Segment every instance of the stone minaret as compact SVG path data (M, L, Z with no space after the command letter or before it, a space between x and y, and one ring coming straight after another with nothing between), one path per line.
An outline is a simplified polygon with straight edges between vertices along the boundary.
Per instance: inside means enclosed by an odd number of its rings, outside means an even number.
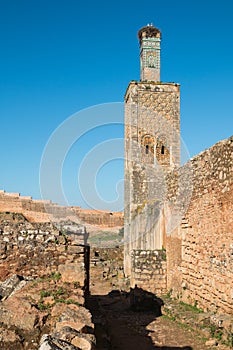
M139 30L138 35L140 43L140 59L141 73L140 77L141 81L160 81L160 48L161 34L159 30L151 25L149 25Z
M130 276L131 270L131 252L135 249L161 249L166 243L166 224L164 218L164 201L166 193L165 176L168 170L180 164L180 85L175 83L164 83L160 81L160 46L161 34L160 30L151 25L149 25L139 30L138 34L140 46L140 60L141 64L140 81L131 81L125 93L125 229L125 273Z

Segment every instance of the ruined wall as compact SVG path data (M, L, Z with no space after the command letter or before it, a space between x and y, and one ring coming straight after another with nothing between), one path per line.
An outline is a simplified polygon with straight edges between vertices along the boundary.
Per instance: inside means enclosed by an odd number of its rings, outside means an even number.
M123 246L116 248L102 248L98 247L90 249L90 290L92 295L107 294L113 290L127 290L129 287L128 280L125 278L123 264Z
M233 137L216 144L192 159L189 163L192 169L192 194L189 206L180 226L174 230L167 239L168 281L168 289L173 289L174 294L181 296L183 300L189 303L197 303L201 308L224 313L232 313L233 309ZM179 193L177 185L177 172L169 175L169 196L174 198ZM187 166L180 169L181 173L187 171Z
M78 219L81 222L95 225L108 226L108 227L123 226L124 222L123 213L117 213L104 211L86 210L79 207L66 207L60 206L50 201L42 200L35 200L30 197L20 196L20 193L8 193L1 190L0 193L0 212L11 212L20 213L24 215L30 222L48 222L54 219L69 218L77 222Z
M82 209L78 207L72 207L72 209L81 221L88 224L95 225L110 227L114 227L118 226L120 227L124 226L124 216L123 212L112 212L101 210L92 210Z
M139 284L138 286L154 293L162 293L166 290L172 291L172 295L180 298L185 302L197 305L203 309L221 313L232 314L233 308L233 137L220 142L192 159L182 167L174 170L166 175L166 200L164 206L164 213L160 212L160 221L165 223L159 229L166 229L167 235L164 245L166 249L167 261L159 260L163 251L133 249L131 256L131 285Z
M51 221L51 215L60 218L64 218L72 214L67 210L67 208L58 205L50 201L42 200L34 200L30 197L20 196L20 193L8 193L4 191L0 191L0 212L11 212L20 213L24 215L30 222L47 222Z
M155 294L161 295L167 293L167 273L166 254L164 250L132 250L132 268L131 283L133 288L136 284L140 288L144 289Z
M84 240L84 230L82 226L77 234L66 235L51 224L35 224L29 223L21 214L4 214L4 216L1 215L0 232L0 281L4 280L9 276L16 274L32 278L41 277L56 272L60 272L64 281L71 282L77 282L87 293L88 289L88 268L88 247L83 246Z
M71 226L69 222L61 223L56 227L49 223L29 223L22 214L14 213L0 213L0 345L0 349L23 349L28 350L54 348L68 348L89 349L94 348L95 341L94 330L94 325L91 320L91 313L84 307L89 291L89 247L85 246L85 230L84 226L73 225L75 234L71 232ZM68 226L70 231L64 232Z

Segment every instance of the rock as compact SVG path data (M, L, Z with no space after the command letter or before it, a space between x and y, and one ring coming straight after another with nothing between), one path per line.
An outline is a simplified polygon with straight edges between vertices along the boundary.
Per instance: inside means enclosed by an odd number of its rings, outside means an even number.
M211 332L210 328L202 328L201 333L202 331L202 335L206 338L209 338L211 336Z
M70 299L71 299L75 302L76 302L81 305L84 305L85 301L83 294L79 293L80 294L71 294L69 298Z
M10 297L12 296L17 292L23 288L29 281L24 279L20 281L14 289L12 293L11 292Z
M53 350L57 349L78 350L82 349L85 350L90 350L95 342L94 331L94 326L91 320L91 315L89 311L83 307L72 304L65 304L61 303L54 306L51 312L51 318L53 325L53 332L49 335L43 336L41 340L39 350Z
M76 331L81 331L85 326L86 325L82 322L79 322L75 321L77 322L67 321L63 321L61 322L57 322L56 325L56 329L58 332L67 327L68 328L70 328Z
M87 326L93 327L93 323L91 321L91 315L89 311L85 308L81 306L73 305L75 304L69 304L71 305L66 305L66 307L63 312L58 319L58 320L57 324L61 322L72 322L76 323L77 321L77 327L81 327L81 323L82 324L84 328L85 324Z
M59 350L62 349L53 344L51 336L50 336L46 334L44 335L43 335L40 342L40 346L38 350Z
M79 349L86 350L91 350L92 348L92 347L91 343L86 340L87 339L76 337L75 336L72 340L72 344L79 348Z
M205 344L207 346L217 346L218 344L216 340L217 339L210 339L206 341Z
M230 334L233 330L233 317L229 315L217 315L215 314L210 317L210 322L217 327L227 329L229 332Z
M51 311L51 316L56 319L59 319L60 315L64 312L65 312L65 311L67 307L67 305L63 303L57 303L59 304L55 304Z
M58 270L61 274L63 283L64 282L68 282L70 283L75 282L79 282L80 286L82 287L84 286L85 274L84 269L81 269L80 264L74 263L66 263L68 264L60 265L58 266Z
M73 345L67 342L60 339L57 339L49 335L45 335L41 338L40 345L40 346L38 350L76 350L80 350L80 349Z
M12 292L13 292L23 279L23 277L19 276L15 274L14 274L6 280L0 284L0 299L3 300L10 296Z
M5 280L9 274L9 269L7 265L1 264L0 267L0 280ZM4 255L6 255L5 253Z
M0 306L0 322L8 326L16 327L23 330L28 331L32 331L39 321L39 316L38 312L35 307L34 307L26 300L12 296L12 297L2 302Z
M13 331L8 329L4 329L3 327L0 327L0 343L2 342L7 343L5 342L10 343L19 342L20 340L19 336Z

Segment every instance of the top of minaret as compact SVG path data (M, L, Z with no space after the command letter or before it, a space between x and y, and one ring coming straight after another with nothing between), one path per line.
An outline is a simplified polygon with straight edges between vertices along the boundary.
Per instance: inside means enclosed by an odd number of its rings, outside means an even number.
M141 40L144 38L149 38L156 37L160 38L161 36L161 32L158 28L154 27L152 23L151 24L147 24L147 26L142 27L138 32L138 37L141 45Z
M153 24L149 24L141 28L138 32L138 36L140 43L140 81L160 81L160 51L161 33L159 29L153 26Z

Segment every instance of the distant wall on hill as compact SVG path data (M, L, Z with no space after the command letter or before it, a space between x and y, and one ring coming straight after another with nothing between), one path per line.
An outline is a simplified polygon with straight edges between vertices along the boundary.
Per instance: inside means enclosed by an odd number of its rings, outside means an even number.
M105 226L108 227L123 226L124 222L123 213L117 213L106 211L99 211L82 209L79 207L68 207L60 206L50 201L42 200L35 200L30 197L22 196L18 193L8 193L2 190L0 192L0 212L11 212L20 213L24 215L30 222L46 222L53 221L53 219L57 219L70 218L71 220L78 221L85 225L85 223L95 225Z

